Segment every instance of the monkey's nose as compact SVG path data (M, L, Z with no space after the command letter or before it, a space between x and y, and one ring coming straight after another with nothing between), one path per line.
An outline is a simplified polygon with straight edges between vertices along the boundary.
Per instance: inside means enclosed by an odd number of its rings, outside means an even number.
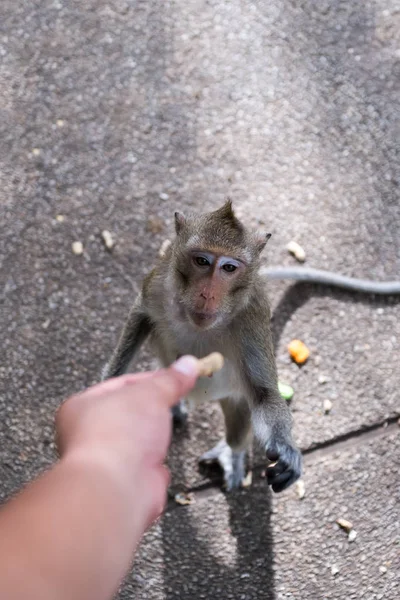
M211 293L205 292L201 292L199 296L205 300L213 300L215 299L213 295Z
M207 297L209 298L200 297L196 303L194 308L195 312L202 313L214 313L216 309L216 304L214 299Z

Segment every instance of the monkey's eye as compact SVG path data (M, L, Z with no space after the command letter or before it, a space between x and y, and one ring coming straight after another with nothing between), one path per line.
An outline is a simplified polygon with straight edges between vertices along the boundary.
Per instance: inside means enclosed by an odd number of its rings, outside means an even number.
M233 264L229 263L228 263L224 265L223 266L222 268L228 273L233 273L237 268L237 266Z
M210 264L209 260L202 256L195 256L194 259L195 263L200 266L210 266Z

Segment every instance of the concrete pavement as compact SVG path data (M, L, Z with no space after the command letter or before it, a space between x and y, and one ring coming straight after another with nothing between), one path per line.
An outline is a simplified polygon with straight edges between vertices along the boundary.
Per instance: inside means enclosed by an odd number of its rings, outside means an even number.
M0 88L1 326L3 357L0 367L0 493L3 500L54 459L52 416L63 397L95 381L110 352L134 296L162 241L171 234L173 210L214 208L229 194L246 222L273 232L265 255L269 264L293 264L285 246L293 238L306 249L308 265L356 276L390 280L400 278L399 198L400 80L400 14L397 1L260 2L88 0L84 2L3 0L0 10ZM305 285L270 284L279 375L296 389L292 404L297 439L306 453L305 498L299 501L294 488L272 498L258 469L250 488L225 497L197 469L197 457L220 438L223 422L216 406L206 406L190 416L187 429L178 432L169 456L174 489L194 488L196 504L180 508L172 502L164 519L146 536L135 567L121 590L119 598L259 598L307 600L360 598L394 600L399 596L399 438L398 361L400 332L398 299L357 295ZM311 349L310 361L301 370L289 360L285 347L292 338L301 338ZM352 544L334 522L340 516L352 520L358 535ZM117 243L111 254L105 249L100 233L110 229ZM71 243L82 241L83 255L73 255ZM324 415L323 400L332 400L332 412ZM150 356L144 351L139 367L147 367Z

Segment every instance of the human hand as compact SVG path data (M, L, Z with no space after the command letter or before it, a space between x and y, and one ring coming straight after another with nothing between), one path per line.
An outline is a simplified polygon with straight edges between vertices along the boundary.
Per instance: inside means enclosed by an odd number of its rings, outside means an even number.
M183 357L170 368L152 372L125 375L99 384L65 401L58 411L56 419L57 443L61 460L80 464L105 470L117 489L129 494L136 515L143 524L143 530L158 516L163 509L169 477L168 471L163 465L171 437L171 407L194 386L198 372L197 360L191 357Z

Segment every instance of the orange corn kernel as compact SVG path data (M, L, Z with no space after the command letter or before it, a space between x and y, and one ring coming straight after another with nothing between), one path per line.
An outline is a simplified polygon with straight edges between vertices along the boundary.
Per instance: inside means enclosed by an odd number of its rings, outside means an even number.
M310 354L310 352L306 345L301 341L296 339L292 340L288 346L288 351L293 360L298 364L302 364L306 362Z

